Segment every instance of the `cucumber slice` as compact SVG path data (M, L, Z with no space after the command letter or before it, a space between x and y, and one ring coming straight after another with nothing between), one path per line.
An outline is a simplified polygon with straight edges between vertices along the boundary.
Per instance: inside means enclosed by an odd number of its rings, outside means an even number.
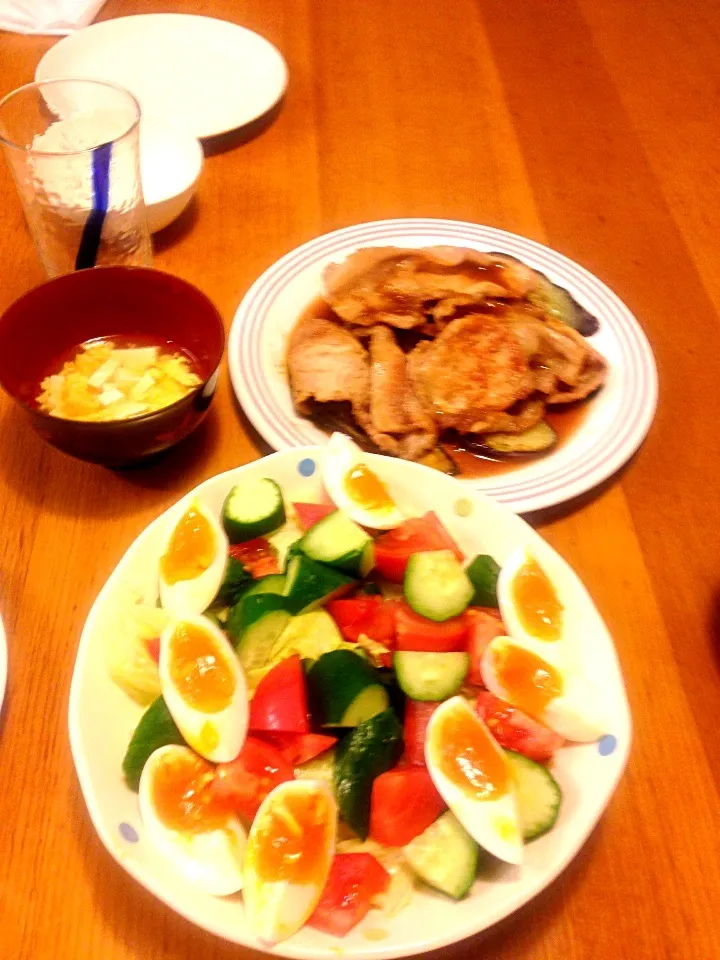
M308 779L320 780L333 784L335 765L335 748L332 747L311 760L294 768L294 774L296 779Z
M402 729L393 711L387 710L360 724L337 745L334 777L335 789L340 815L362 840L366 839L368 834L372 785L375 778L395 764L402 750Z
M276 594L266 593L255 595L244 600L240 610L237 651L242 667L247 671L263 667L270 661L273 648L278 638L282 634L291 618L284 599Z
M281 574L265 576L254 582L240 597L230 611L226 619L225 628L232 639L236 644L244 628L242 609L245 600L253 596L265 594L273 594L282 596L286 578Z
M275 481L266 478L255 480L245 480L235 485L225 499L222 510L222 522L231 543L238 543L253 539L277 529L285 523L286 515L281 489Z
M515 782L517 804L523 839L527 842L541 836L553 827L558 817L563 795L560 786L546 767L514 751L505 751L510 764Z
M461 899L468 893L475 879L478 863L479 847L450 811L446 811L422 833L402 849L405 859L417 876L430 886L456 899Z
M308 611L322 605L328 600L347 592L356 583L353 579L332 568L316 562L304 555L299 554L292 557L288 564L284 594L287 599L287 608L294 614Z
M340 511L336 510L311 527L298 544L298 548L308 557L354 576L365 577L374 564L374 550L372 538L357 524Z
M323 654L311 668L307 676L313 708L323 726L349 727L358 725L389 708L389 697L375 669L359 655L351 651L340 649Z
M497 583L501 568L491 555L478 555L467 568L466 572L474 588L475 592L471 600L472 605L498 608L497 589Z
M408 603L415 612L434 621L440 622L461 614L467 607L474 594L474 588L466 572L450 549L417 553L410 558L404 578L404 593Z
M253 577L238 560L229 555L226 565L223 580L217 595L212 605L234 605L253 583Z
M141 718L128 746L122 765L126 781L131 790L138 792L140 777L145 764L153 752L160 747L171 744L184 745L185 741L171 716L163 698L159 696L147 709Z
M405 694L413 700L424 701L440 701L452 696L459 690L469 670L470 662L468 654L464 652L435 653L429 652L399 651L394 654L393 661L399 685Z

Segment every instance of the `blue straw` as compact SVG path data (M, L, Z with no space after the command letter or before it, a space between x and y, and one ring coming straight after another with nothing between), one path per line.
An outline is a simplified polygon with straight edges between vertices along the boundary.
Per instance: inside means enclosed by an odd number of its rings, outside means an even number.
M109 170L112 151L112 143L107 143L92 149L92 172L93 206L84 227L82 236L75 263L75 269L79 270L94 267L97 259L103 225L107 213L109 198Z

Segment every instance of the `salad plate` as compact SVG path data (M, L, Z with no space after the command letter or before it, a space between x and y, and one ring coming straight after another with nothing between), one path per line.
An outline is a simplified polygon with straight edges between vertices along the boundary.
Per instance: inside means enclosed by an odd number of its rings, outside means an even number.
M360 224L323 235L293 250L267 269L247 292L235 315L228 342L228 361L234 391L247 416L264 439L275 449L326 442L327 434L295 410L288 380L286 358L288 337L299 317L322 293L323 269L364 248L389 246L407 248L450 246L496 252L518 258L569 292L581 307L597 318L600 326L587 341L608 361L609 371L606 383L590 401L581 424L546 456L523 463L506 472L460 479L467 487L482 491L520 513L541 509L577 497L612 476L640 446L653 420L657 401L657 376L652 350L637 320L609 288L583 267L541 244L498 229L460 221L410 218Z
M161 901L200 927L233 942L280 955L307 960L330 960L338 955L355 958L391 958L423 953L478 933L524 905L550 883L577 854L609 802L626 765L631 739L631 721L623 682L612 640L601 618L577 576L537 533L511 510L450 477L413 463L365 454L364 461L377 467L405 516L419 516L432 509L466 555L491 554L501 566L516 550L531 550L558 569L577 597L576 622L582 622L582 655L602 696L603 734L598 740L564 747L556 753L551 769L562 789L563 801L557 821L550 831L527 845L521 867L498 863L492 870L481 871L466 898L454 901L425 887L415 889L408 905L391 917L376 909L341 941L308 926L273 947L259 941L248 925L241 895L213 897L190 886L158 852L139 813L138 796L127 787L122 775L123 756L143 711L109 676L106 644L121 609L131 596L155 604L158 590L158 566L167 542L169 518L177 515L177 505L151 523L128 549L96 599L83 630L73 675L69 706L69 731L73 758L88 811L100 839L118 864ZM280 487L286 502L320 503L325 499L320 467L327 448L316 446L283 451L206 480L182 501L197 504L219 517L227 494L239 482L273 479Z

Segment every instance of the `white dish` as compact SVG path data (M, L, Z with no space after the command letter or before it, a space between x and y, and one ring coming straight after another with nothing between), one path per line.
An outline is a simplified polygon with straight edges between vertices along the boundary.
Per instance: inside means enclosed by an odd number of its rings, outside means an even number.
M465 485L486 493L521 513L561 503L588 491L616 472L640 446L652 422L657 402L657 378L652 351L639 324L615 294L585 269L545 246L501 230L459 221L424 219L399 219L362 224L327 234L298 247L271 266L251 287L235 314L228 342L228 360L234 392L248 417L265 440L276 449L326 442L328 436L294 411L284 362L287 336L303 310L322 293L322 272L329 263L340 261L359 248L388 245L414 247L442 244L505 252L522 259L571 292L586 309L597 316L601 326L590 342L610 361L609 381L591 402L584 423L551 454L502 474L464 480Z
M553 768L565 794L561 814L553 830L528 846L522 868L498 867L492 878L478 879L469 897L456 903L429 891L416 891L411 904L390 920L374 912L341 941L307 927L271 950L277 955L310 960L336 960L337 956L379 960L423 953L477 933L519 908L550 883L578 852L608 803L624 769L630 748L631 722L624 687L612 641L589 596L579 584L586 627L582 641L583 656L591 658L593 680L604 690L608 733L598 742L561 749ZM97 832L110 853L126 871L169 906L199 926L230 941L263 950L246 925L241 897L213 898L183 884L144 837L136 797L122 782L121 762L133 730L143 711L109 680L104 657L104 626L127 590L156 591L158 561L167 522L165 514L152 523L131 546L99 594L83 630L72 680L69 710L70 743L82 791ZM540 557L553 551L530 527L508 509L444 475L413 463L382 458L382 473L397 501L410 513L434 509L466 552L490 552L502 563L514 548L530 544ZM207 507L219 513L228 490L241 478L273 477L282 487L287 500L319 500L321 482L316 465L322 446L285 451L209 479L193 491ZM385 939L373 940L364 934L369 929L385 931Z
M169 225L182 213L191 200L202 169L204 157L200 142L184 129L158 118L143 116L140 126L140 162L143 193L150 231L154 233Z
M119 18L94 24L61 40L44 55L36 70L35 81L61 77L91 78L114 82L130 90L139 100L143 113L161 117L186 128L197 138L215 136L243 126L263 115L283 96L287 83L287 66L279 51L261 36L236 24L212 18L181 14L146 14Z

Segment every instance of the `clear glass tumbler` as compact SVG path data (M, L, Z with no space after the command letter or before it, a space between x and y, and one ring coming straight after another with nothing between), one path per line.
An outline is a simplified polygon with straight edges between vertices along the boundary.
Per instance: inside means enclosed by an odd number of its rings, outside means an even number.
M139 156L140 107L133 95L119 86L96 80L58 79L25 85L0 100L0 139L22 201L30 231L43 266L50 277L93 266L111 264L152 265L152 249L142 192Z

